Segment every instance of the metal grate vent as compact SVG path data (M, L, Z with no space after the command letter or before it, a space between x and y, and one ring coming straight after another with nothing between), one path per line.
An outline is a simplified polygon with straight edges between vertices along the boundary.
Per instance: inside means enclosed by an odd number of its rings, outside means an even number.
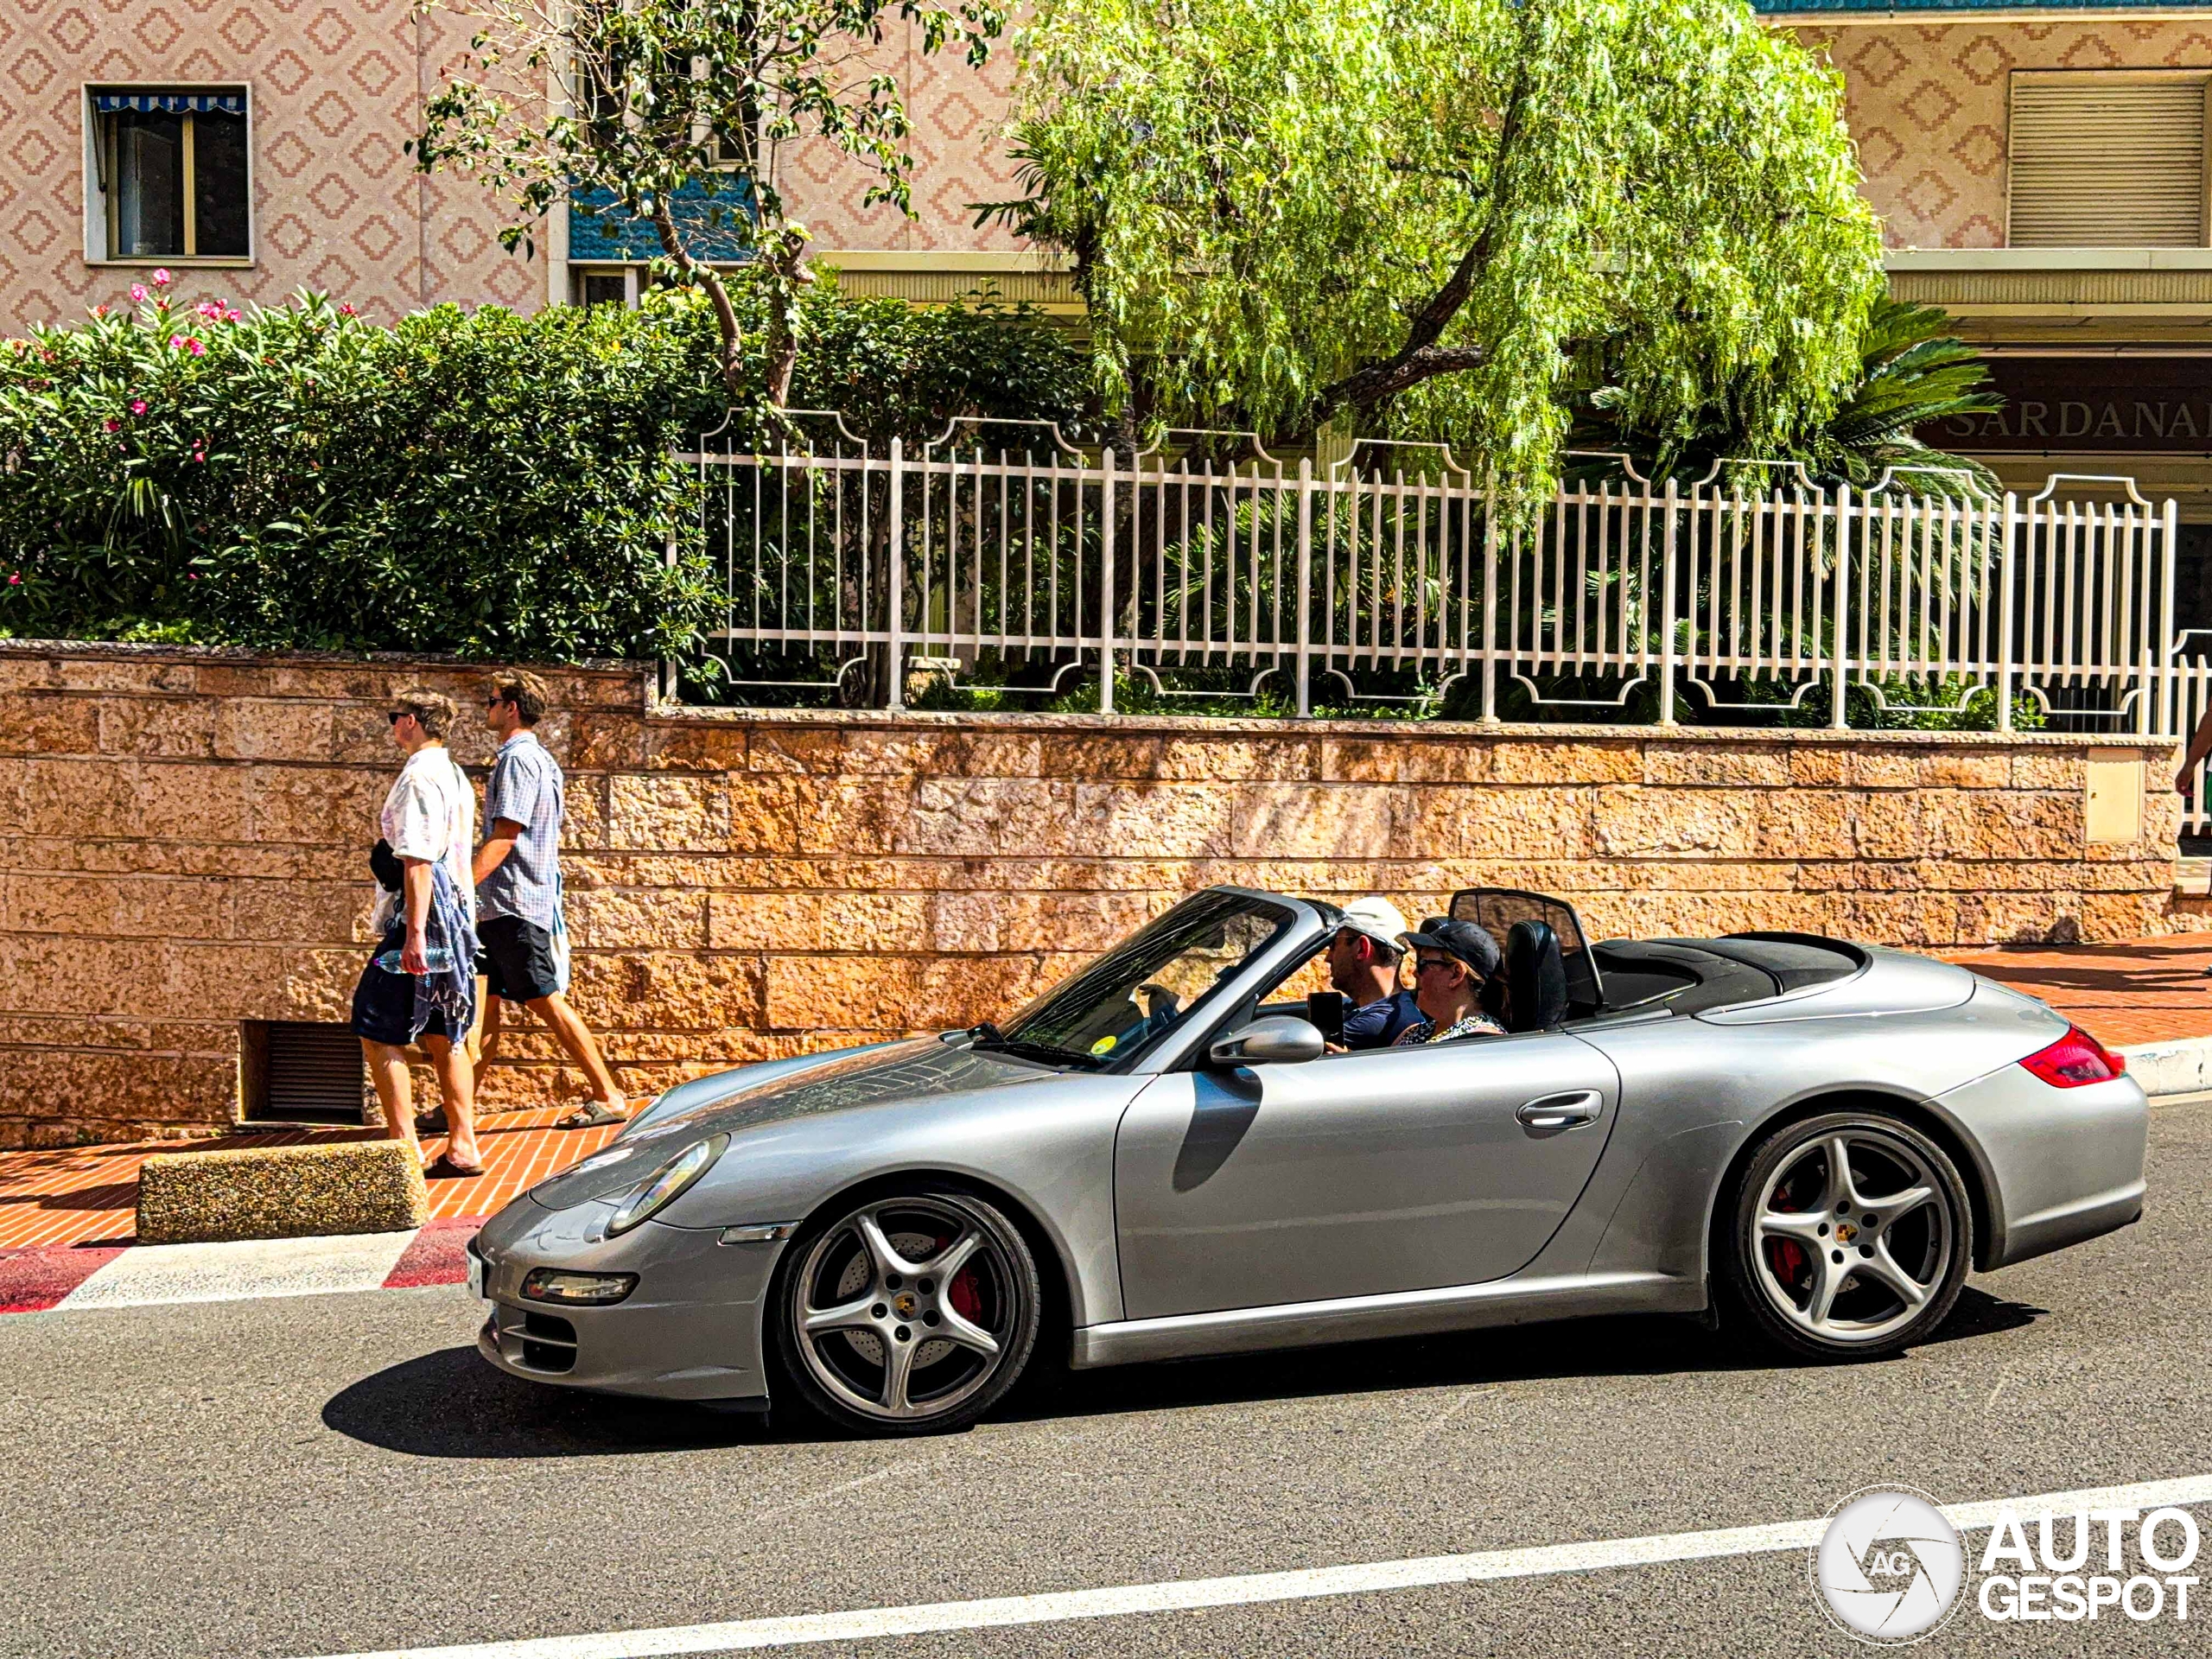
M347 1026L292 1022L266 1022L257 1031L263 1052L261 1097L248 1103L250 1116L290 1121L323 1121L356 1124L361 1122L365 1076L359 1039Z

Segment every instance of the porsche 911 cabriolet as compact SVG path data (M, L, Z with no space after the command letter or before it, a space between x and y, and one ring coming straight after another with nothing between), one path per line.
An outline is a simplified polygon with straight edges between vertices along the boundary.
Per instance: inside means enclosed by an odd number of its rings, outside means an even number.
M1001 1023L737 1068L671 1088L607 1148L515 1199L474 1241L471 1283L492 1304L479 1348L503 1370L555 1385L707 1402L794 1404L863 1433L945 1432L976 1420L1035 1365L1092 1367L1627 1313L1708 1313L1810 1361L1868 1359L1926 1340L1952 1313L1966 1278L2120 1229L2142 1212L2147 1103L2119 1058L2045 1005L1935 959L1816 936L1754 932L1707 939L1586 940L1572 906L1545 895L1478 888L1452 905L1503 945L1492 998L1503 1034L1340 1052L1343 999L1310 987L1339 913L1327 902L1219 887L1190 896Z

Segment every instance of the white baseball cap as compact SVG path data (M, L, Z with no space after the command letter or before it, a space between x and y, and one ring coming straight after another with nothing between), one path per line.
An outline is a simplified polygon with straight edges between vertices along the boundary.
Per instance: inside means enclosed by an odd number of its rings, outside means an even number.
M1344 906L1338 926L1353 931L1395 950L1403 950L1400 938L1410 930L1402 912L1388 900L1376 896L1357 899Z

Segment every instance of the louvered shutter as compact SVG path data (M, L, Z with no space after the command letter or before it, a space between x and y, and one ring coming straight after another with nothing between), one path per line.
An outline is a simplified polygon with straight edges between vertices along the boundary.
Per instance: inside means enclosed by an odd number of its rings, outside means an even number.
M2018 78L2012 83L2010 148L2010 245L2016 247L2205 246L2204 204L2205 86L2196 80L2126 81L2087 73L2051 79Z

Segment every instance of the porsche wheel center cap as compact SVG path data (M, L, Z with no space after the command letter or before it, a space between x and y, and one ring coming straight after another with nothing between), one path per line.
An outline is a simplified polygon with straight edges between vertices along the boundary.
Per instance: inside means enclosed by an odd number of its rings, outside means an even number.
M1839 1224L1835 1229L1835 1236L1840 1243L1848 1245L1852 1243L1858 1235L1855 1228L1847 1224Z
M901 1319L911 1319L914 1315L918 1305L916 1298L911 1292L896 1296L893 1304L894 1310Z

